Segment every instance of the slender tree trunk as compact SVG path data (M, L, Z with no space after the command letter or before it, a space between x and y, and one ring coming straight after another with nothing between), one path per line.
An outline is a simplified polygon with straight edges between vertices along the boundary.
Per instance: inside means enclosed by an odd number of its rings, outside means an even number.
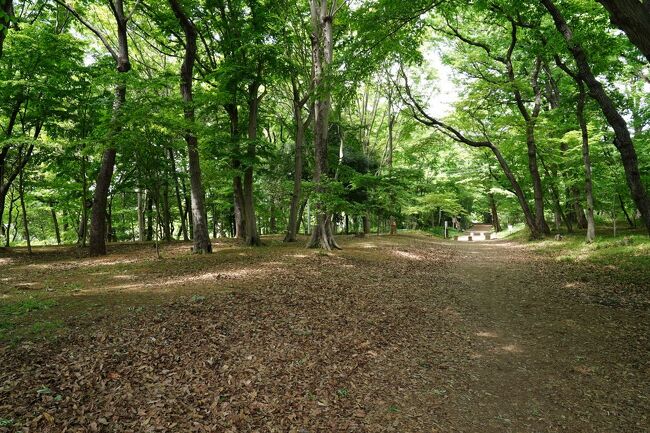
M650 200L642 180L638 165L638 157L626 121L617 109L614 103L594 74L588 62L586 53L581 46L574 40L573 33L563 16L552 0L540 0L552 16L558 30L563 36L577 64L580 79L585 82L590 91L591 96L598 102L605 117L615 133L614 143L620 154L626 175L626 179L633 199L642 216L645 227L650 235Z
M169 187L166 179L163 184L162 195L162 218L163 238L165 242L171 242L172 240L171 217L171 213L169 201Z
M28 252L30 254L32 254L31 240L30 235L29 228L28 219L24 197L24 175L22 170L19 175L19 195L21 208L22 212L24 233L27 244Z
M181 224L179 233L182 233L184 242L189 240L187 231L186 216L185 212L183 208L179 184L174 153L173 149L169 148L168 150L171 170L174 181L174 185L177 204L180 220Z
M303 121L302 110L304 103L300 99L298 92L298 87L295 79L292 79L293 95L293 109L294 121L296 125L295 142L294 173L294 181L289 213L288 229L283 242L295 242L301 218L298 218L303 172L303 158L305 138L305 130L312 116L305 122Z
M260 84L255 81L249 86L249 100L248 104L249 108L248 131L247 156L248 163L244 171L243 189L244 199L244 206L246 226L246 244L250 246L259 246L261 242L257 228L254 200L254 181L253 177L254 173L254 163L256 156L256 148L259 104L260 100L258 94Z
M538 228L535 217L532 213L522 189L521 188L509 166L499 150L496 146L492 145L490 148L496 157L504 173L508 179L518 200L524 216L526 224L531 233L531 237L536 239L542 237L543 233Z
M489 193L488 195L491 212L492 218L492 223L495 232L499 232L501 231L501 227L498 215L496 201L493 193Z
M54 204L52 203L50 204L50 208L53 224L53 226L55 230L55 234L57 245L61 245L61 236L58 222L56 212L54 208Z
M625 206L625 204L622 197L620 193L619 192L618 197L621 209L627 221L630 228L635 228L635 226L634 222L631 218Z
M153 195L152 191L148 190L146 196L146 218L147 222L146 235L146 241L153 241Z
M198 253L208 253L212 251L205 214L204 194L202 187L200 161L197 137L191 128L194 124L195 114L192 89L193 81L193 70L197 52L197 31L195 26L187 16L177 0L169 0L169 3L185 34L185 54L181 69L181 93L185 104L184 113L188 126L185 136L188 149L188 153L193 229L193 252Z
M10 233L12 221L13 206L15 201L14 196L14 189L12 189L9 201L8 220L5 236L5 247L8 248L10 247L11 237Z
M596 233L595 229L594 208L592 177L592 172L589 145L589 139L587 123L584 115L584 111L586 103L586 91L583 82L578 80L579 94L577 109L577 116L581 131L582 143L582 153L585 178L585 194L587 206L586 218L587 222L587 229L586 240L589 244L595 240Z
M145 241L145 202L144 195L142 189L138 189L136 193L137 195L137 202L138 224L138 240L141 242Z
M527 125L527 135L528 161L529 169L533 183L535 211L535 222L541 233L550 234L550 229L545 219L545 215L543 191L543 187L539 171L537 157L537 147L534 132L534 124Z

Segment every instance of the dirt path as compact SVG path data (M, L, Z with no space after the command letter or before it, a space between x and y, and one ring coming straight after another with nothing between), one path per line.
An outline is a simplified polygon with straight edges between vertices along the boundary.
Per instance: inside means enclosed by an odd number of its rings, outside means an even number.
M585 298L576 295L576 291L587 290L578 272L525 251L521 246L505 243L455 244L460 260L451 273L459 284L457 293L464 322L469 326L474 353L471 361L464 369L466 390L455 395L451 405L452 419L463 419L457 424L448 426L451 431L484 432L650 432L650 352L647 338L649 317L647 309L614 308L599 297Z
M513 243L447 243L420 236L341 239L345 250L329 255L303 249L301 245L277 245L256 250L222 245L212 256L188 257L185 247L167 247L161 260L150 259L151 251L130 249L101 260L49 255L27 260L18 257L4 260L9 276L0 290L10 300L17 282L34 290L45 277L39 269L55 269L60 286L48 281L43 295L56 296L58 307L42 312L65 322L66 332L53 341L29 341L0 348L0 419L12 424L0 430L39 432L385 432L531 432L646 432L650 430L649 304L627 302L626 293L648 291L638 287L619 289L614 271L579 269L538 256Z

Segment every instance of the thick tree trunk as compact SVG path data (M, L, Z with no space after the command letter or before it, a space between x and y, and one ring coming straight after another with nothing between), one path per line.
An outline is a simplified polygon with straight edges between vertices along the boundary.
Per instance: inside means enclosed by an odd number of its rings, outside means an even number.
M114 146L114 139L121 129L119 118L121 110L126 100L126 83L120 78L120 82L116 85L110 133L108 138L109 146L104 152L94 194L90 230L90 239L89 252L91 256L106 255L106 215L108 195L112 178L116 157L116 150ZM117 52L111 51L119 73L126 73L130 71L131 67L128 50L127 27L128 18L124 12L123 0L114 0L112 10L117 26L117 32L118 48Z
M107 253L106 246L106 216L109 190L116 158L116 148L105 149L102 159L100 170L97 179L92 208L90 230L89 251L91 256L105 255ZM125 95L125 88L121 87L124 91L119 93Z
M11 24L11 20L10 20L13 15L13 0L0 0L0 11L2 12L0 15L0 57L2 59L4 42Z
M328 177L328 148L327 144L331 98L329 87L325 77L326 71L332 61L333 49L333 18L330 14L330 3L326 0L310 0L310 4L312 23L312 53L314 89L318 95L314 103L315 126L314 135L315 160L314 177L313 177L317 192L322 192L322 184ZM309 248L322 248L328 250L339 247L334 239L331 229L329 213L321 201L317 205L317 221L308 245Z
M579 188L575 186L570 188L571 199L571 203L573 208L573 212L575 216L576 223L580 229L586 229L588 225L588 222L583 208L581 204L581 194Z
M612 23L624 31L632 43L637 46L649 62L650 60L650 2L647 0L596 0L600 3L608 10Z
M193 253L209 253L213 250L210 242L205 210L204 197L202 186L200 162L197 137L190 127L194 124L195 114L192 89L193 83L193 70L197 52L197 31L195 26L185 14L177 0L169 0L169 3L185 34L185 53L183 62L181 66L181 93L185 104L184 113L188 126L185 136L188 149L188 154L193 230Z
M645 227L650 235L650 201L639 171L637 154L626 121L617 109L614 103L594 74L588 62L586 53L580 45L575 42L572 31L561 13L552 0L540 0L553 18L558 31L562 34L577 64L580 78L589 88L591 96L598 102L605 117L615 133L614 143L620 154L631 195L642 217Z

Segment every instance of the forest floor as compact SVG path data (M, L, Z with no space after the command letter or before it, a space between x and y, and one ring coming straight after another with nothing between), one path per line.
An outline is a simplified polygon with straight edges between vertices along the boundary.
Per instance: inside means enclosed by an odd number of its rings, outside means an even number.
M164 246L160 260L149 245L114 245L106 258L78 257L75 248L39 248L31 258L19 250L0 253L0 431L59 432L451 432L512 433L543 432L649 432L650 424L650 268L581 260L568 260L559 253L539 253L529 245L504 241L452 243L414 233L395 236L339 237L343 250L328 254L269 239L266 247L251 249L220 242L212 255L192 256L186 243Z

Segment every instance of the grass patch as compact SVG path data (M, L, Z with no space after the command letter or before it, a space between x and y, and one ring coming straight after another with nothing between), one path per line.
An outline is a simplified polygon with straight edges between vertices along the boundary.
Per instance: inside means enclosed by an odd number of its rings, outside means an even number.
M26 338L32 339L37 338L51 338L64 326L63 322L56 320L52 321L48 320L33 320L38 318L38 314L58 304L54 299L44 300L32 298L22 300L8 303L0 305L0 342L6 342L14 344Z
M29 298L19 301L0 305L0 320L9 317L23 316L31 312L46 310L56 305L56 300L42 300L33 298Z
M597 239L592 243L586 243L584 233L578 233L566 235L559 241L551 238L531 243L532 249L553 256L556 260L574 263L581 262L591 263L604 266L614 266L624 271L635 271L650 268L650 237L640 233L629 232L615 237L609 232L597 230Z

